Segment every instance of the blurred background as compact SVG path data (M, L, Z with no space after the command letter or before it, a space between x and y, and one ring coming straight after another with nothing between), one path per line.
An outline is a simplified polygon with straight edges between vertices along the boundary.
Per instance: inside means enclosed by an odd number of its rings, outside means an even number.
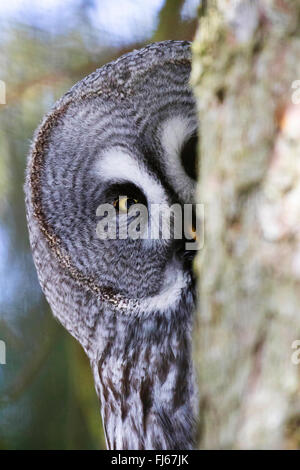
M106 448L101 424L99 404L96 395L88 362L78 344L53 318L39 286L30 252L25 217L23 186L26 157L33 132L44 114L56 100L76 82L103 64L135 48L139 48L151 42L169 39L193 39L197 23L196 18L200 0L63 0L10 0L0 4L0 80L6 84L6 104L0 104L0 339L6 343L6 365L0 365L0 449L99 449Z

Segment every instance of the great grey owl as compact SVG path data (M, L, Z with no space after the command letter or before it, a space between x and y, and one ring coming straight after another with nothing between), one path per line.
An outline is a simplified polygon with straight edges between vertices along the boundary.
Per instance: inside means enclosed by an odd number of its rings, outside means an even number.
M101 204L112 203L120 220L130 205L140 203L149 208L153 204L193 204L195 193L196 114L194 100L189 83L191 63L190 43L183 41L166 41L133 51L102 67L79 82L59 100L45 117L35 133L29 156L25 188L28 225L31 245L40 283L55 316L81 344L89 358L94 376L96 390L101 402L101 411L108 449L191 449L194 439L196 393L191 353L191 335L195 290L192 268L193 251L186 251L185 239L120 239L101 239L97 234L97 209Z

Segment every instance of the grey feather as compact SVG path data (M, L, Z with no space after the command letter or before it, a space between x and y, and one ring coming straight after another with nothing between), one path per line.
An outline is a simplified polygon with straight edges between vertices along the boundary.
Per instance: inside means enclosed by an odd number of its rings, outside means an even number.
M195 104L189 85L190 63L190 43L178 41L165 41L130 53L99 69L79 82L57 102L36 131L29 155L25 188L28 225L33 256L42 288L55 316L81 344L89 357L94 375L96 389L101 401L101 410L108 448L113 449L187 449L193 447L196 395L191 357L191 341L192 319L195 302L195 291L191 265L186 263L184 250L177 240L145 242L141 240L99 240L96 233L96 207L106 202L110 186L118 182L118 175L111 181L104 181L96 168L107 150L121 149L165 195L167 202L183 204L194 198L195 183L180 170L177 177L168 162L169 155L162 143L163 124L174 118L185 120L191 130L196 128ZM178 279L183 285L172 293ZM129 164L127 177L130 184L131 169Z

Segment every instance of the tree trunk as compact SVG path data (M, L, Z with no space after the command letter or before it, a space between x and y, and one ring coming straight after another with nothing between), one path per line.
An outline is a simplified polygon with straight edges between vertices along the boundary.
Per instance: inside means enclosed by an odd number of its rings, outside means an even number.
M210 3L200 20L200 26L193 45L193 62L192 81L198 105L200 146L198 202L205 203L205 237L203 249L199 251L196 266L199 278L199 309L195 327L194 354L199 380L199 447L221 449L300 448L300 103L300 2L296 0L221 0Z

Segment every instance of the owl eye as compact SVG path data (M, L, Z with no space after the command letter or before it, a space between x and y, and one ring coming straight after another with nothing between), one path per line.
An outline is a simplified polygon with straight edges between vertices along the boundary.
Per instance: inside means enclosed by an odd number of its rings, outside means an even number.
M194 134L185 142L182 148L180 156L181 162L184 169L187 175L194 180L198 179L197 178L197 157L198 135Z
M138 203L138 200L127 196L120 196L119 198L114 200L113 204L117 211L117 212L122 213L127 213L130 207L133 205Z

